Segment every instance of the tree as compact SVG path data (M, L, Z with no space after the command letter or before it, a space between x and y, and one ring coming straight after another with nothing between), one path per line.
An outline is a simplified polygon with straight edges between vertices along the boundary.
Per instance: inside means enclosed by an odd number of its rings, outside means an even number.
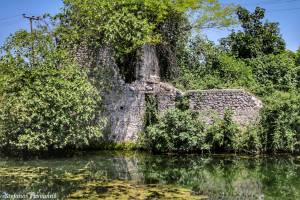
M222 88L251 87L255 85L255 80L254 80L251 68L247 66L245 62L230 55L223 51L211 42L206 39L200 37L196 37L189 41L189 46L185 50L181 57L180 61L181 67L181 76L174 80L174 82L178 87L186 89L205 89Z
M161 36L156 30L161 23L165 21L170 17L179 18L183 15L187 16L189 11L199 13L193 22L193 27L226 26L231 25L234 6L223 6L216 0L203 0L177 1L167 0L163 1L147 0L85 0L64 0L64 11L56 17L60 22L64 31L72 32L75 39L86 38L92 38L107 43L116 48L117 53L126 53L143 44L160 41Z
M27 68L32 68L36 64L40 66L42 65L46 65L49 67L58 68L63 65L67 65L73 62L68 53L68 49L60 48L51 33L47 32L49 31L41 28L36 30L32 33L30 33L25 30L20 30L8 37L4 45L1 47L2 53L1 61L5 63L6 66L12 65L15 66Z
M238 18L241 24L243 31L233 32L227 37L222 39L221 43L224 48L238 58L251 58L256 57L260 55L267 54L279 54L285 50L285 43L280 34L279 27L279 23L264 22L266 23L261 22L265 15L265 11L263 8L257 7L253 13L251 13L247 10L241 7L239 7L237 11Z
M253 72L253 74L259 86L257 89L259 94L260 92L267 94L276 90L285 91L289 91L295 89L297 82L297 69L294 63L294 59L287 54L271 55L266 55L251 59L247 59L246 62L249 65Z
M36 49L37 49L35 63L33 64L31 59L32 35L25 31L20 31L10 37L5 44L3 48L5 51L0 62L0 71L4 73L0 77L0 151L15 154L19 152L27 152L36 153L53 150L72 149L82 148L101 138L104 119L101 116L101 98L98 91L89 81L86 73L79 68L72 60L68 60L66 56L65 51L56 46L54 42L49 35L38 32L36 34L40 40L34 40Z
M58 21L59 25L56 30L61 42L62 41L72 48L80 47L84 40L89 44L89 48L98 48L100 45L112 47L113 53L122 72L126 72L131 70L136 50L143 45L147 43L155 44L159 45L158 52L160 58L163 66L168 69L162 69L163 77L171 76L176 69L176 60L179 53L178 47L181 46L183 40L190 32L193 27L198 30L204 27L215 27L228 26L234 21L232 16L235 7L231 5L227 6L223 6L216 0L180 0L180 1L166 0L162 1L150 0L64 0L65 5L63 12L55 17ZM192 24L188 19L191 14L193 19ZM125 79L131 79L130 77Z

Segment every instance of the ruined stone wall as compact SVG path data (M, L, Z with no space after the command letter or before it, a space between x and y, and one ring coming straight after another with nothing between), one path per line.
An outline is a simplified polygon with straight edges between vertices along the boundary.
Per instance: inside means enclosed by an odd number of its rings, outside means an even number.
M118 141L135 141L138 137L138 133L144 130L144 118L146 110L146 100L145 96L150 94L156 97L159 112L161 113L170 108L175 108L176 97L188 97L190 110L197 111L206 123L210 124L215 117L222 118L226 109L229 109L233 111L233 120L238 124L245 126L259 119L259 113L262 106L261 101L249 93L242 90L216 90L188 91L183 93L169 84L160 82L141 82L138 81L131 84L124 84L122 89L119 92L121 93L113 92L105 98L109 101L106 104L108 123L109 140Z
M149 81L149 80L154 81L160 81L160 74L159 61L157 55L155 46L151 45L145 45L139 49L136 56L137 58L137 62L135 68L135 72L134 72L136 80Z
M233 111L233 120L237 123L241 125L247 125L250 123L254 123L259 117L259 113L262 106L262 102L254 96L247 92L243 90L233 89L226 89L222 90L211 90L189 91L185 93L189 100L189 105L191 109L200 113L206 123L210 123L214 115L218 117L222 118L226 109L229 109Z
M153 95L157 99L158 110L162 112L167 109L175 106L175 100L177 95L183 95L179 90L166 83L160 82L159 62L156 53L155 47L151 45L144 45L137 53L138 61L135 68L135 81L131 83L126 83L119 78L119 81L115 81L112 90L104 95L105 115L108 120L106 131L107 139L115 141L135 141L138 137L138 133L144 131L144 118L146 111L146 95Z
M152 95L156 97L158 108L161 112L170 108L175 107L175 102L176 96L181 95L181 92L172 86L164 83L159 82L147 81L148 82L140 81L135 81L134 83L128 84L124 84L117 89L113 90L105 96L105 106L106 110L105 115L108 119L107 132L108 140L119 141L135 141L138 137L138 133L144 130L144 118L146 110L146 95Z
M106 135L108 140L117 141L133 141L137 139L137 135L143 128L143 117L145 113L145 97L144 92L140 91L138 87L134 87L134 85L124 84L108 93L106 95L104 99L105 115L107 119Z
M259 116L259 112L262 107L261 101L252 95L242 90L216 90L194 91L188 91L184 93L171 85L160 81L160 73L159 62L156 53L155 47L150 45L146 45L137 52L137 62L135 68L135 81L131 83L126 83L118 73L118 69L111 55L109 48L103 48L98 51L93 53L89 53L84 49L81 51L76 51L80 54L78 62L85 66L98 66L103 67L107 66L112 69L112 76L107 77L109 80L110 90L104 92L103 96L105 112L103 117L107 118L107 126L105 130L105 135L107 140L119 142L124 141L136 141L139 133L144 130L144 118L146 111L146 95L152 95L156 98L158 111L161 113L170 108L174 108L176 97L188 97L190 109L198 112L203 118L206 123L210 123L215 115L223 118L225 109L231 109L233 112L233 117L234 121L241 125L246 125L257 120ZM85 52L84 55L79 53Z

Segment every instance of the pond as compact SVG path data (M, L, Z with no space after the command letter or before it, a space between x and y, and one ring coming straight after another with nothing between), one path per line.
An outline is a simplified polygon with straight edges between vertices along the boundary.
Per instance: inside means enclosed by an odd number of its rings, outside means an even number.
M0 159L0 199L26 199L30 198L37 199L187 199L209 199L214 200L231 199L300 199L300 157L287 156L255 158L232 155L215 155L211 156L187 155L153 155L145 153L127 152L105 152L83 152L71 157L50 159L20 160L4 158Z

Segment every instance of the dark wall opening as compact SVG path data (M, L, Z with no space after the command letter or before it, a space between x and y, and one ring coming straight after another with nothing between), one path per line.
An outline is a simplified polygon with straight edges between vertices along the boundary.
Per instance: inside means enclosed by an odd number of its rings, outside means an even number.
M119 68L120 72L121 75L125 82L126 83L131 83L135 81L136 81L135 72L135 67L137 62L136 53L137 52L133 52L128 54L122 58L122 60L117 61L117 64Z
M145 127L146 127L152 124L157 123L158 119L158 104L157 95L153 94L145 94L146 108L145 119Z

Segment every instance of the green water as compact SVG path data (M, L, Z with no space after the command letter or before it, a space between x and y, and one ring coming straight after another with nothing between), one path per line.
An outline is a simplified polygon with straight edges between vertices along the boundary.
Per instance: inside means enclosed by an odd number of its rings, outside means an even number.
M17 160L4 158L0 159L0 199L11 198L28 199L30 195L36 199L177 199L249 199L300 199L300 158L290 156L255 158L236 156L213 156L207 157L191 155L173 156L165 155L161 156L142 153L108 152L90 152L68 158L31 160Z

